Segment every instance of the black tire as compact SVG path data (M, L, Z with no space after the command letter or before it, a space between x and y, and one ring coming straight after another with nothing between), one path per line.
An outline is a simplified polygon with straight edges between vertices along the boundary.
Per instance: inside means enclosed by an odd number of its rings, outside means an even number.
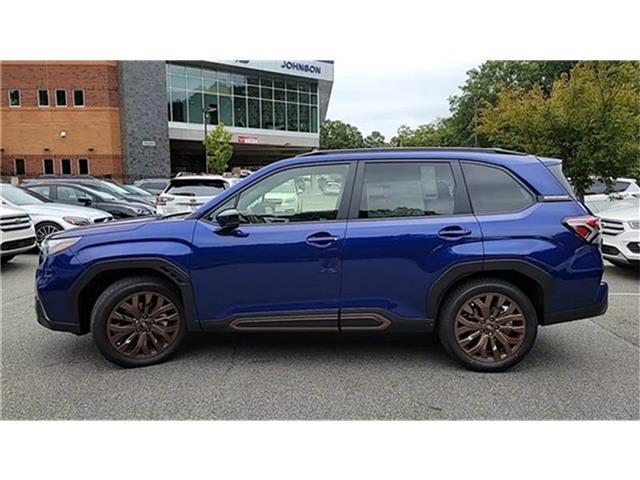
M6 264L14 258L14 255L9 255L11 256L7 256L1 257L0 261L2 265Z
M129 368L156 364L167 360L175 351L183 340L186 330L184 312L181 300L174 287L168 282L155 277L132 277L120 280L107 287L97 300L92 310L91 317L91 329L94 341L99 350L105 358L118 365ZM162 351L143 357L133 357L122 354L112 345L107 331L109 319L114 309L129 297L140 292L153 292L163 296L174 304L178 317L178 328L174 338Z
M55 223L51 222L41 222L35 226L36 238L36 245L35 249L39 249L41 243L45 237L45 233L47 235L58 232L64 230L61 226Z
M440 341L444 348L455 360L466 368L471 370L485 372L499 372L507 370L521 361L531 349L537 336L538 322L536 311L530 300L521 290L511 283L495 278L482 278L468 281L454 288L443 301L438 320L438 333ZM518 347L503 360L489 359L485 361L479 361L468 354L457 341L456 334L456 319L461 308L466 304L479 296L492 293L507 296L515 302L524 318L524 335Z

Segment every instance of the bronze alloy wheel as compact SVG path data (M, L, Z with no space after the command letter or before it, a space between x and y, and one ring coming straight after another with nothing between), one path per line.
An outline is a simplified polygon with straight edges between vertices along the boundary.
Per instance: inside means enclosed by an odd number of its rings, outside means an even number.
M470 299L459 309L455 321L455 338L457 343L467 356L477 361L488 363L500 362L514 356L524 342L526 331L526 321L518 302L506 295L498 293L484 293Z
M119 303L111 312L107 320L107 337L112 347L119 353L125 356L135 358L145 358L157 355L172 345L179 333L181 320L179 311L175 304L167 297L159 293L151 291L142 291L129 296Z

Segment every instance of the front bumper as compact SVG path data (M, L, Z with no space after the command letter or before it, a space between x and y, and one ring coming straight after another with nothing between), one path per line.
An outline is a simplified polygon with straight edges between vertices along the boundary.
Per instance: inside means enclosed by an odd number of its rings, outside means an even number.
M557 312L546 312L543 325L549 325L599 316L605 314L608 308L608 284L605 282L601 282L596 297L596 301L592 304L582 307L570 310L565 310Z
M616 235L602 234L602 254L605 259L625 263L636 263L640 262L640 231L636 230L627 230L622 233Z
M0 256L12 256L27 252L34 248L36 245L36 240L35 235L31 237L23 238L22 239L5 241L0 245Z
M85 333L78 325L70 323L65 323L53 322L48 318L40 300L36 295L35 300L35 306L37 321L42 326L51 330L58 331L70 332L79 335Z

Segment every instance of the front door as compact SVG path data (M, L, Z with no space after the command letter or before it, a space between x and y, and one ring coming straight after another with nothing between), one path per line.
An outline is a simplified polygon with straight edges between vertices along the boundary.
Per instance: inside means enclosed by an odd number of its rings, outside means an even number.
M250 185L208 217L198 221L195 229L192 277L199 319L206 330L230 324L233 328L254 330L273 329L337 330L342 263L341 258L346 228L347 195L351 166L346 163L292 167L270 175ZM224 208L235 208L241 213L241 226L232 232L221 232L214 215Z
M383 329L389 326L418 330L431 328L434 319L427 314L427 300L430 289L436 279L450 268L463 262L480 262L482 258L482 236L478 222L470 210L468 199L458 163L454 161L402 161L369 161L360 164L356 180L343 254L342 298L340 322L342 330L357 329Z

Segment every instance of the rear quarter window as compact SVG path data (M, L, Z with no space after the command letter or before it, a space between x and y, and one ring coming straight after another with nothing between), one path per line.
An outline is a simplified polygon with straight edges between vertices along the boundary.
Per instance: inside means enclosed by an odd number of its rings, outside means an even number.
M462 166L474 213L481 214L507 213L521 211L534 203L535 199L533 195L518 181L508 173L501 169L496 167L472 163L463 162Z
M565 176L562 169L562 163L557 164L548 166L549 170L555 178L565 189L568 194L575 197L575 193L571 185Z

